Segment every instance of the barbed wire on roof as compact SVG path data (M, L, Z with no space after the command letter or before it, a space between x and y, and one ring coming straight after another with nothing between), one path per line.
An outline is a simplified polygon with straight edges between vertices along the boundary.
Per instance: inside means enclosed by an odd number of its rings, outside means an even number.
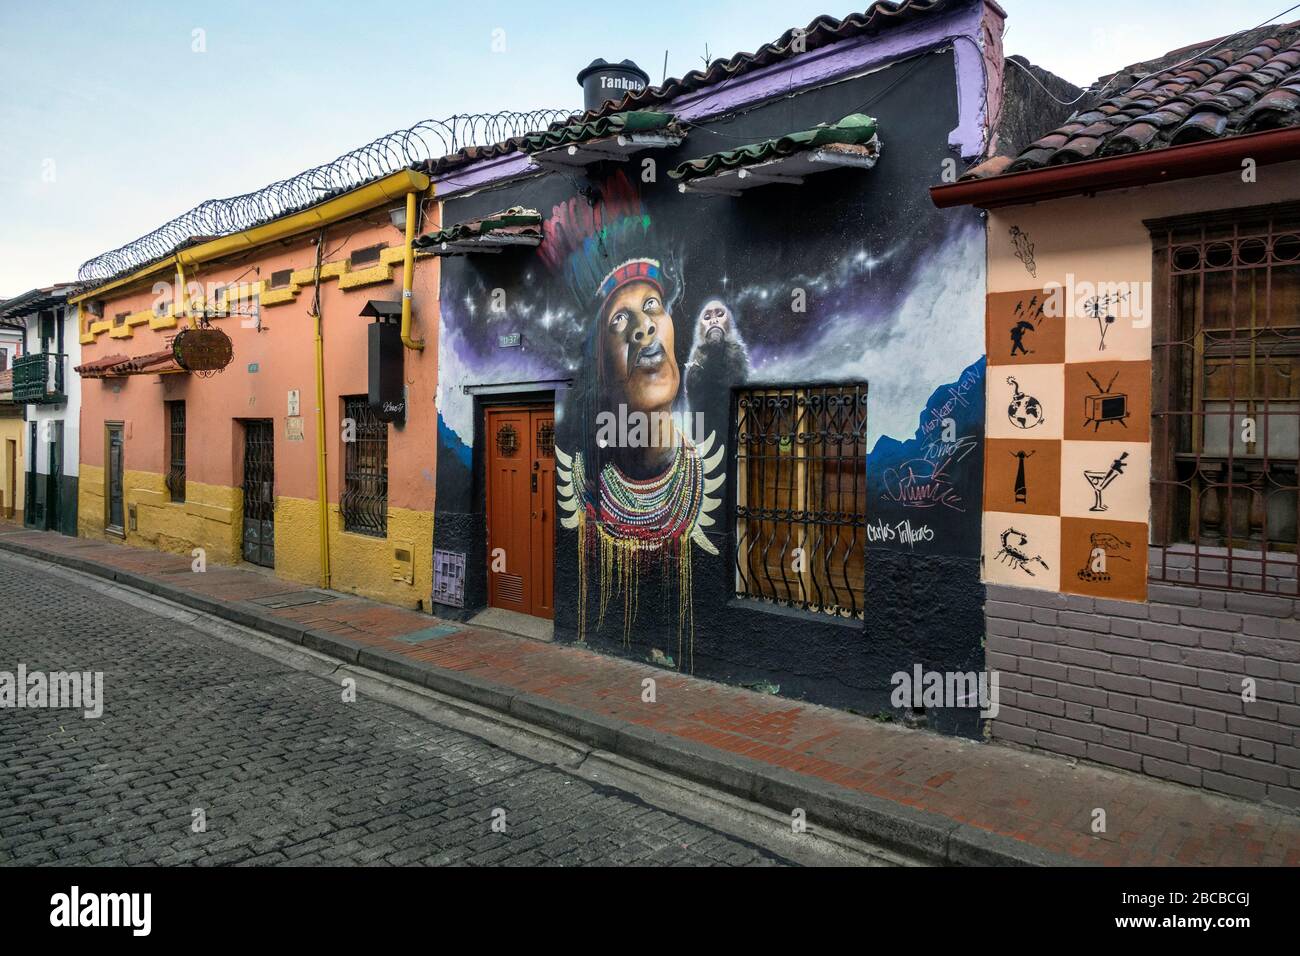
M537 131L568 118L572 111L553 109L526 111L504 111L496 113L457 114L442 120L425 120L405 129L393 131L326 163L243 195L206 201L143 236L81 264L77 281L83 290L138 269L167 256L189 244L239 232L305 208L396 171L453 155L469 147L496 144Z

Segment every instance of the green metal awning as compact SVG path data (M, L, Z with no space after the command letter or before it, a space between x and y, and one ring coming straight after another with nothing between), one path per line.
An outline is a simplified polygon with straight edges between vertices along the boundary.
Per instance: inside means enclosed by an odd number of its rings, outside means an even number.
M839 166L872 167L879 157L880 145L876 119L862 114L850 114L835 124L824 124L802 131L744 146L711 154L680 164L669 172L669 176L678 181L682 192L733 193L741 189L778 182L800 183L803 176Z
M526 150L533 152L551 147L571 144L623 133L647 132L666 129L673 125L675 121L672 114L649 110L636 110L616 113L587 122L574 123L561 127L526 136Z
M635 110L616 113L585 122L573 123L528 136L525 141L525 148L537 164L555 166L585 166L598 161L624 161L634 153L653 148L664 148L679 145L686 135L671 113L648 110Z
M537 210L517 206L481 217L465 221L416 238L412 244L423 253L434 255L464 254L470 252L499 252L501 248L509 246L535 246L540 245L542 217Z

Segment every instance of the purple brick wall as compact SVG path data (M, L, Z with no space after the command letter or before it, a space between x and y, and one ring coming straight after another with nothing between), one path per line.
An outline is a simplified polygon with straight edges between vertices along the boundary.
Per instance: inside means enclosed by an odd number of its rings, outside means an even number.
M1000 672L1000 713L992 723L993 739L1080 758L1257 801L1300 809L1300 628L1297 601L1287 598L1151 583L1148 603L1130 603L994 585L988 585L986 667ZM1243 679L1254 678L1256 701L1243 701Z

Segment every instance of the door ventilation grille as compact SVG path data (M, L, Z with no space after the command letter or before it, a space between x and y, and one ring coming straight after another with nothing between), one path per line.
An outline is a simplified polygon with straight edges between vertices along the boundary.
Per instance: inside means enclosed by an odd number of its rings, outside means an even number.
M498 598L502 601L517 604L523 604L523 581L522 576L504 573L498 573L496 581Z

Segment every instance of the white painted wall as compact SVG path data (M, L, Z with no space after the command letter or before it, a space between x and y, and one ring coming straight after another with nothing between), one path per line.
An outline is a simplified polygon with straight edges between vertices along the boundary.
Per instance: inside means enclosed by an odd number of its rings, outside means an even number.
M23 343L24 335L22 331L5 327L0 327L0 350L4 350L7 356L7 361L4 367L8 368L12 367L13 359L23 354Z
M75 305L65 308L63 324L65 364L64 369L64 392L67 397L66 403L55 405L27 405L27 420L38 422L35 449L37 474L48 474L49 442L54 432L44 423L63 422L62 474L75 478L79 473L79 431L81 400L81 378L74 370L81 362L79 309ZM36 352L41 348L39 325L36 315L28 316L25 351ZM28 449L24 467L29 469L32 458Z

